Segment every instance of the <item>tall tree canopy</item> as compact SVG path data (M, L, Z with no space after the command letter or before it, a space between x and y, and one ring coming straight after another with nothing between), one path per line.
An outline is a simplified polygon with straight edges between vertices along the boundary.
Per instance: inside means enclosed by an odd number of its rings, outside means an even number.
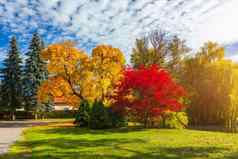
M91 59L93 76L95 80L94 83L96 87L96 90L98 94L97 96L99 101L100 100L106 102L107 98L111 94L113 94L114 88L114 86L121 77L123 68L125 63L125 60L123 54L118 48L114 48L110 46L106 45L100 45L93 49L92 53L92 57Z
M94 50L93 48L92 57L90 57L84 52L76 48L72 42L67 41L65 42L51 45L42 52L42 58L48 61L48 69L50 76L48 80L44 82L39 90L38 96L40 101L50 97L49 94L51 97L60 96L65 96L68 103L74 106L79 106L79 102L82 100L94 101L95 100L106 100L107 94L112 93L112 85L116 83L117 79L119 79L122 68L124 61L123 55L120 50L107 45L103 45L97 46Z
M84 99L89 97L91 92L92 92L89 88L91 84L90 79L91 74L90 70L89 59L88 55L82 51L74 47L74 43L70 41L65 41L65 42L49 45L41 54L42 59L48 61L47 68L48 68L49 76L48 80L43 83L38 91L38 95L39 101L50 100L49 98L60 96L64 96L68 103L74 105L78 105L80 100L84 100Z
M10 46L9 51L7 57L4 61L3 63L3 67L1 71L2 75L2 81L1 90L5 90L1 92L2 94L2 104L6 110L10 111L11 112L12 120L15 120L15 114L16 108L20 108L22 105L22 92L23 94L22 87L22 61L20 57L20 53L17 45L17 41L15 37L12 37L11 41L10 42Z
M224 48L216 43L208 42L203 46L197 54L193 57L186 58L182 73L181 71L184 86L186 87L189 93L191 102L188 108L189 113L191 118L191 122L195 124L226 124L235 118L237 118L237 108L238 104L237 101L237 97L238 89L236 89L238 84L237 80L238 65L229 60L224 60Z

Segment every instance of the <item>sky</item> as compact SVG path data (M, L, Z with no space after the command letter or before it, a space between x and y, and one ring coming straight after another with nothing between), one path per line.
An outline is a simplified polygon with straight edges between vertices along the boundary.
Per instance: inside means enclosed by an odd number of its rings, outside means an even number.
M20 46L23 53L27 51L28 45L33 33L37 31L42 37L47 45L55 42L59 42L63 40L73 40L77 43L78 47L90 53L91 49L98 44L109 44L122 50L128 59L136 39L146 35L151 31L158 29L166 31L173 35L177 35L181 38L186 40L189 47L196 51L205 41L215 41L226 47L226 56L238 62L238 0L0 0L0 61L5 58L9 40L12 35L16 35Z

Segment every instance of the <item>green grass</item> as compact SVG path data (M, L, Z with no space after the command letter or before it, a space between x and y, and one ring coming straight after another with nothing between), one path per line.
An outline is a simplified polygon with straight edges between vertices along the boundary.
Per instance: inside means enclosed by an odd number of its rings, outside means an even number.
M179 130L157 129L124 129L102 130L92 130L70 127L47 127L42 126L28 129L24 132L23 138L12 147L8 155L3 156L2 159L69 159L138 159L224 159L238 159L238 134L232 134L217 132L213 132L189 130Z

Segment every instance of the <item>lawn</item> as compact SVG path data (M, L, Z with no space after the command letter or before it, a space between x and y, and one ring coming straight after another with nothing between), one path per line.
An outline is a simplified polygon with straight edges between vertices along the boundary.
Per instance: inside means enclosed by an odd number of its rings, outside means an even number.
M130 159L224 159L238 159L238 134L232 134L217 132L212 132L192 130L180 130L158 129L138 129L132 128L105 130L92 130L63 126L40 126L25 130L25 131L22 137L11 149L8 155L0 157L2 159L29 159L27 158L36 159L119 159L123 158Z

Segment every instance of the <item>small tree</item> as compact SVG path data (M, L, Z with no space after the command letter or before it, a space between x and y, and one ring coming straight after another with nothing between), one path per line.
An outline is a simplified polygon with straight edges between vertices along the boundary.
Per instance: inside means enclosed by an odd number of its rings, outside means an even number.
M144 126L147 127L149 126L149 121L153 120L153 118L159 117L164 112L169 110L172 111L178 111L182 109L181 99L185 94L184 89L173 81L169 73L165 70L160 68L156 65L151 66L146 68L142 66L137 69L127 68L124 72L124 77L119 83L117 87L117 93L115 96L115 101L114 110L123 113L127 111L135 115L140 122L143 122Z
M89 126L90 114L90 105L88 101L81 101L79 109L77 115L76 113L76 117L74 123L82 127Z

